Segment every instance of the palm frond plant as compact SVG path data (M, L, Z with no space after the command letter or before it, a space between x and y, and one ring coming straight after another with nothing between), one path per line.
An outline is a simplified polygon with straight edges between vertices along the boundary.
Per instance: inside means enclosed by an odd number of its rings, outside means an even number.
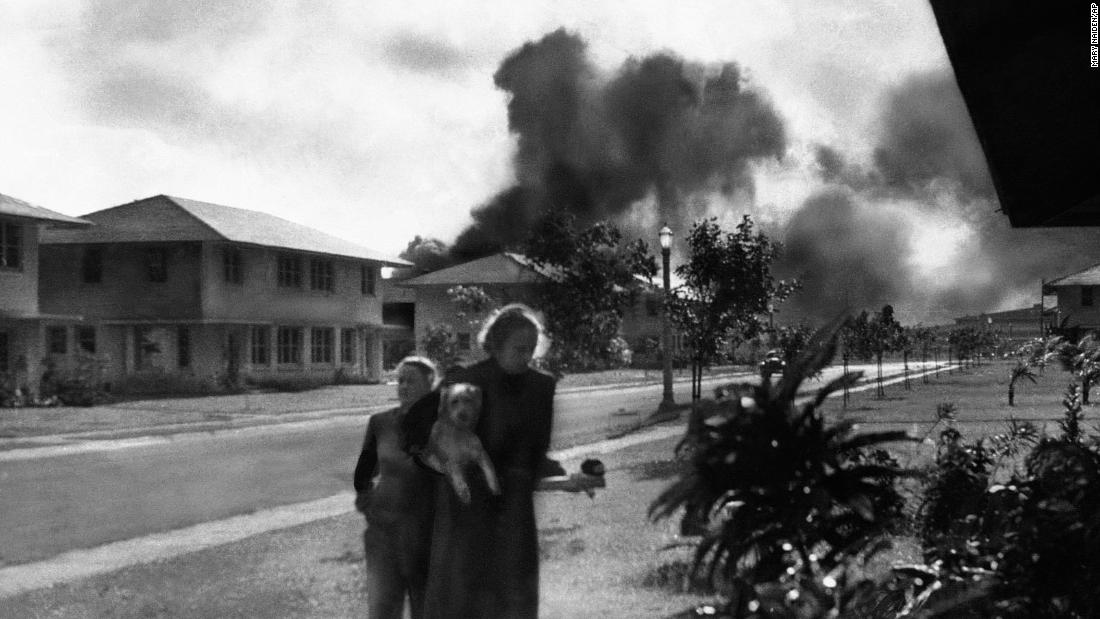
M901 500L895 481L911 473L879 449L887 443L913 439L903 431L858 433L855 421L826 422L820 409L829 395L858 380L859 373L845 374L831 381L805 402L795 401L800 384L826 366L837 350L837 325L817 333L803 354L793 361L778 384L740 385L730 397L711 403L712 417L684 441L692 445L690 467L649 506L651 519L669 518L682 509L705 509L706 529L696 549L693 569L728 592L721 611L732 617L779 616L776 603L797 617L823 617L855 602L864 588L854 566L887 547L887 534L900 517Z
M1092 385L1100 379L1100 339L1095 332L1090 332L1075 342L1060 336L1053 337L1048 341L1046 359L1056 361L1062 369L1072 374L1080 381L1081 389L1081 402L1085 405L1089 404L1089 398Z
M1036 382L1035 374L1027 363L1023 361L1018 361L1016 365L1009 371L1008 396L1008 402L1009 406L1014 406L1015 390L1016 383L1021 379L1026 379L1034 383Z

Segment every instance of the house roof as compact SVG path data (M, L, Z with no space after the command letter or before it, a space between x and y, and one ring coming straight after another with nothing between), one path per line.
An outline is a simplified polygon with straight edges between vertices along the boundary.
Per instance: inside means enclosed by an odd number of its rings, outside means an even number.
M4 215L35 220L57 225L76 226L90 226L91 222L59 213L42 207L33 205L24 201L4 194L0 194L0 215Z
M1002 209L1014 227L1079 226L1100 226L1100 184L1097 173L1096 145L1100 142L1100 116L1096 112L1100 86L1096 71L1084 57L1085 13L1079 3L1065 2L1038 3L1027 0L931 0L931 6L960 90L984 155Z
M224 241L268 247L296 250L376 261L393 266L407 266L411 263L324 233L306 226L264 213L165 195L159 195L84 215L97 226L88 230L46 231L42 236L42 243L51 244L205 241Z
M463 285L518 284L531 284L545 281L551 276L543 269L537 268L522 255L511 253L498 253L489 256L435 271L399 282L400 286Z
M1097 264L1080 271L1049 281L1045 282L1044 287L1072 286L1087 285L1100 285L1100 264Z

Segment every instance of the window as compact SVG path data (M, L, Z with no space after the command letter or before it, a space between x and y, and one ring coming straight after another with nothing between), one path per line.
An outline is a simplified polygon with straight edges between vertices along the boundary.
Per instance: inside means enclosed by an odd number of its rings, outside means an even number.
M241 253L239 249L230 247L223 250L223 274L225 282L239 285L243 283L242 262Z
M67 330L65 326L48 327L46 332L47 340L47 351L51 354L67 354Z
M471 337L470 333L458 333L457 336L457 346L460 351L469 351L471 348Z
M277 258L277 276L278 286L300 288L302 284L301 267L301 261L299 257L288 254L280 254Z
M341 329L340 354L341 363L347 364L351 364L355 362L355 329Z
M376 269L371 265L363 264L361 267L361 293L364 295L375 295L377 276Z
M177 363L179 368L189 368L191 364L190 330L188 326L179 326L177 329Z
M0 222L0 268L17 269L21 269L22 265L22 230L20 225L16 223L6 222Z
M76 338L79 351L91 354L95 354L97 349L96 332L95 327L87 326L79 326L76 331Z
M652 296L647 296L645 299L645 303L646 311L648 316L657 316L659 313L659 303L657 298Z
M250 345L251 353L250 355L251 363L255 365L267 365L269 362L269 332L267 326L252 326L250 329Z
M85 283L101 283L103 270L103 247L85 247L82 260L82 281Z
M9 346L8 333L5 331L0 331L0 372L6 372L10 370L9 359Z
M167 251L163 248L151 248L146 251L146 262L148 279L150 282L163 283L167 281Z
M312 290L319 290L331 292L334 290L334 268L332 260L320 259L311 259L310 264L310 286Z
M311 328L311 363L333 363L333 354L334 336L332 328Z
M303 340L303 329L299 327L278 327L276 347L277 347L277 362L281 364L297 364L301 363L301 359Z
M1090 286L1083 286L1081 289L1081 307L1089 307L1093 306L1094 302L1093 293L1094 289Z

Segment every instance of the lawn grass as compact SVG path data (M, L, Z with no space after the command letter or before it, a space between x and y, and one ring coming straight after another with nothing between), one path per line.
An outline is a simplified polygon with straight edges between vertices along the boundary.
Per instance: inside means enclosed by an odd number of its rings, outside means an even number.
M906 429L922 437L935 424L937 405L949 403L956 408L956 426L965 437L974 438L1001 432L1009 419L1032 422L1053 433L1064 411L1061 401L1072 378L1069 373L1048 367L1042 376L1036 376L1036 382L1018 381L1016 387L1016 406L1007 405L1009 370L1015 364L1001 361L929 376L927 385L919 378L911 381L911 390L906 391L901 383L886 386L886 398L876 398L873 389L852 394L847 407L842 406L839 395L830 399L824 409L827 419L857 419L865 429L886 429L881 427ZM1100 417L1100 408L1094 403L1083 407L1086 420L1094 421Z

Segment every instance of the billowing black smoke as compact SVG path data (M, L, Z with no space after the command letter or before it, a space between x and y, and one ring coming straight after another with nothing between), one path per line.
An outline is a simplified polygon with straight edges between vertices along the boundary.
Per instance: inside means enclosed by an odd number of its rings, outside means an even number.
M887 213L863 206L854 200L851 190L837 187L822 191L808 199L788 223L784 241L783 267L796 272L803 286L790 302L802 305L801 309L818 318L831 317L851 309L878 308L909 293L908 267L905 262L908 239L904 229Z
M826 146L818 147L816 164L827 187L806 200L789 222L785 236L786 253L780 268L785 275L803 275L804 289L788 302L793 314L826 319L846 309L875 309L889 302L911 318L939 323L963 315L1038 302L1040 278L1050 279L1100 262L1100 249L1096 232L1085 229L1012 229L1005 214L998 212L994 188L964 103L950 74L914 76L886 97L881 117L881 129L870 170L851 164L836 150ZM908 259L911 251L908 227L913 218L967 227L970 233L951 264L932 273L920 273L920 265Z
M517 50L504 61L494 77L496 85L509 94L508 115L510 129L519 137L515 163L517 183L472 211L474 223L457 238L451 251L457 258L468 259L521 243L535 222L547 211L568 211L584 223L611 218L632 233L632 207L643 202L656 203L656 212L645 213L651 221L667 221L683 231L700 212L691 197L701 192L752 192L748 164L757 158L782 156L786 145L783 124L771 105L757 93L746 88L739 67L731 62L717 67L691 63L667 52L628 61L612 75L601 74L589 61L583 39L560 29Z

